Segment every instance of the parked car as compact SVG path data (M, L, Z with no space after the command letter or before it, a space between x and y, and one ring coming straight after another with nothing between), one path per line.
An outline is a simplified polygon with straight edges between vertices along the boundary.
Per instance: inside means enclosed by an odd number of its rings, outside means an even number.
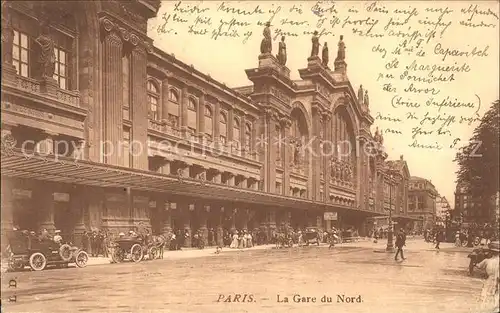
M79 248L66 244L59 244L51 240L45 239L39 239L38 237L29 235L27 232L19 231L13 231L7 234L8 244L7 250L9 254L8 259L8 268L12 271L24 269L28 265L33 271L40 271L44 269L48 266L64 267L71 263L75 263L77 267L86 267L89 258L87 253Z

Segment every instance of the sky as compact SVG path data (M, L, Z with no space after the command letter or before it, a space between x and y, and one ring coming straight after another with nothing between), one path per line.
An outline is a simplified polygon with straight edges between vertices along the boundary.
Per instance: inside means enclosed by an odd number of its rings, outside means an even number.
M453 161L457 148L468 142L477 121L499 96L499 7L497 1L474 1L472 6L468 2L438 1L371 2L357 1L207 1L169 1L163 2L157 17L149 21L148 34L154 41L154 45L188 64L231 87L251 85L244 70L257 67L263 27L256 22L271 20L273 36L273 54L277 53L280 31L286 32L287 54L287 66L290 70L292 79L300 79L298 69L305 68L311 49L311 31L319 30L321 44L328 42L331 68L336 55L339 36L343 34L346 47L347 76L356 92L360 84L369 91L371 115L376 119L371 132L378 127L384 131L384 144L390 159L398 159L402 154L409 165L410 175L427 178L435 185L439 193L447 198L453 207L457 165ZM452 116L455 122L442 127ZM427 83L421 81L433 77L437 80ZM435 148L418 148L417 145L430 145ZM442 118L432 125L430 118ZM214 32L230 35L213 36ZM386 118L402 120L395 123ZM417 119L407 119L412 113ZM398 46L400 54L393 54ZM376 116L387 117L382 120Z

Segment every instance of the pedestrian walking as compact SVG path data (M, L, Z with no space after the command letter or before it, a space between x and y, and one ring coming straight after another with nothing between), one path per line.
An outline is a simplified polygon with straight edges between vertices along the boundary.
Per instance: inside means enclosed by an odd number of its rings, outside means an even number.
M500 246L498 242L488 244L488 249L489 253L493 255L491 258L487 258L475 266L481 269L485 270L488 277L484 283L481 294L480 301L480 313L500 312L500 305L499 286L500 282L499 267L500 261L499 256L500 250Z
M443 240L443 233L441 231L437 231L435 239L436 243L436 244L435 248L439 250L440 248L439 246L440 244Z
M403 246L405 246L406 239L406 235L403 229L401 228L399 231L399 232L396 237L396 240L395 245L397 249L395 256L395 260L397 261L398 259L398 255L401 254L401 256L402 260L406 260L405 259L403 252Z

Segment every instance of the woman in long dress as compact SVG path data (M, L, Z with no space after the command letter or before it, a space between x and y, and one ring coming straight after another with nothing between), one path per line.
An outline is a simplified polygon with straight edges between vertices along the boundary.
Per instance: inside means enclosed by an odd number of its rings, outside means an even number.
M500 246L498 242L493 243L489 244L488 249L493 255L493 257L484 260L477 265L478 268L485 270L488 276L483 286L480 299L480 309L479 313L491 313L500 312L499 281L500 283L499 272L499 266L500 260L499 256L500 250Z
M230 248L237 248L238 246L238 239L239 237L237 232L236 230L232 237L232 241L230 245Z

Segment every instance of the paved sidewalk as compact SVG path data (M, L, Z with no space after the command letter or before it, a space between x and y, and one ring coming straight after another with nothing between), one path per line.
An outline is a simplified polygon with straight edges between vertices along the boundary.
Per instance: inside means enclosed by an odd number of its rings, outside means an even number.
M171 260L184 259L205 257L217 255L215 247L206 247L205 249L189 248L184 248L180 250L173 251L167 250L164 251L164 256L163 260ZM222 254L251 251L259 250L274 249L276 244L270 244L266 245L261 245L255 246L251 248L239 249L233 249L226 247L222 249L221 254ZM336 247L349 246L371 246L371 241L367 238L359 238L358 242L352 242L337 244ZM87 266L110 264L111 262L111 258L99 257L90 257ZM328 247L328 244L323 243L318 247Z

